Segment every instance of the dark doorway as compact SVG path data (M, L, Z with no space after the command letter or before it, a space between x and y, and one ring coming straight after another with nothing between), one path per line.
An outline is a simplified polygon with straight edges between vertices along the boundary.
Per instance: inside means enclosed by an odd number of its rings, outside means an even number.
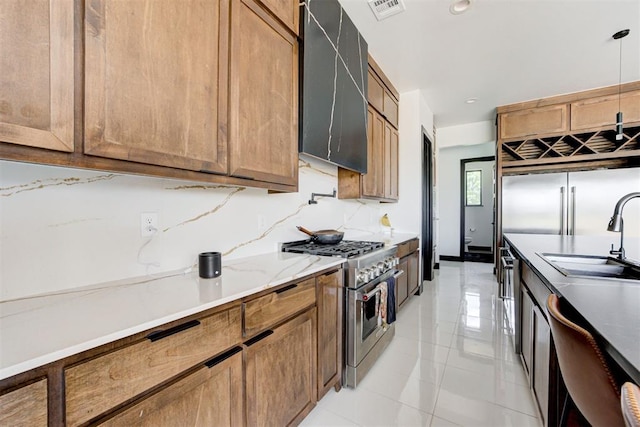
M460 215L460 259L466 261L484 262L489 263L493 262L495 226L495 156L490 156L476 158L462 159L460 163L460 204L461 208Z
M433 206L434 167L433 162L433 145L427 135L425 128L422 127L423 150L422 185L422 247L421 247L423 271L423 280L431 281L434 277L434 259L435 253L433 233L434 228L433 223L434 219Z

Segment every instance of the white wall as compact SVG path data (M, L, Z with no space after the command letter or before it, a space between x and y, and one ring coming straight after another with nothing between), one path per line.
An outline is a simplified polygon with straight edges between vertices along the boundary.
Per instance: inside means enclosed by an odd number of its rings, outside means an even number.
M481 122L471 123L462 125L439 128L437 129L438 147L441 148L463 145L473 145L496 141L496 130L494 122L490 121L483 121Z
M392 204L381 204L380 209L382 214L387 213L395 230L420 234L422 226L422 127L426 129L427 133L432 140L433 115L420 90L416 90L400 94L399 129L399 202Z
M316 206L307 204L312 192L329 193L337 186L337 167L301 155L299 193L268 195L266 190L212 185L182 181L0 161L0 300L7 300L40 293L187 268L195 264L200 251L221 251L224 260L277 250L278 243L307 238L294 227L300 224L311 229L342 229L348 238L381 231L379 203L321 198ZM141 212L158 212L159 232L151 239L140 237L140 216ZM411 171L404 166L401 181L406 203L411 204L406 187ZM413 230L413 220L393 215L398 231L404 230L404 221L410 222ZM402 163L409 157L405 151L401 151Z
M482 161L480 162L470 162L465 164L465 170L482 170L482 206L469 206L465 207L465 236L469 236L473 239L470 245L475 246L493 247L493 223L493 168L495 161Z
M487 142L482 144L458 146L451 146L439 149L438 156L437 172L439 215L439 256L460 256L460 203L461 199L460 190L460 160L470 158L482 157L495 155L495 142ZM438 141L440 141L440 129L438 129Z

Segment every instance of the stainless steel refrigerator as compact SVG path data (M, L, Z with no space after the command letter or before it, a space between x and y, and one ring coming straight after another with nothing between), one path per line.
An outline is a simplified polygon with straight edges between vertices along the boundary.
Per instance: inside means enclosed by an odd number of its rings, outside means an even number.
M502 178L502 233L530 233L572 235L595 235L614 236L620 234L608 232L607 227L617 201L626 194L640 191L640 167L632 168L506 176ZM623 213L625 237L640 237L640 199L630 201L625 205Z

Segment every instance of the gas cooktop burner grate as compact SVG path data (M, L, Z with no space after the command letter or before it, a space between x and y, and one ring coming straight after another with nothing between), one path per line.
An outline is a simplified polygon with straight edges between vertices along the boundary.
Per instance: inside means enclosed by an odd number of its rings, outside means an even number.
M384 247L384 243L380 242L356 241L344 240L337 244L322 244L314 243L310 240L305 240L301 241L284 243L281 248L285 252L299 253L326 256L330 256L348 258L365 254Z

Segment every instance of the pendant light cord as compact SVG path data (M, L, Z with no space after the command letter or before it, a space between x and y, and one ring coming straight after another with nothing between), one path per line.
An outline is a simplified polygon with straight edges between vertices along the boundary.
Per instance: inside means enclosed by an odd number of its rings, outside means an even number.
M619 88L618 86L619 91L618 95L619 105L618 111L621 111L621 87L622 67L622 38L620 38L619 49Z

